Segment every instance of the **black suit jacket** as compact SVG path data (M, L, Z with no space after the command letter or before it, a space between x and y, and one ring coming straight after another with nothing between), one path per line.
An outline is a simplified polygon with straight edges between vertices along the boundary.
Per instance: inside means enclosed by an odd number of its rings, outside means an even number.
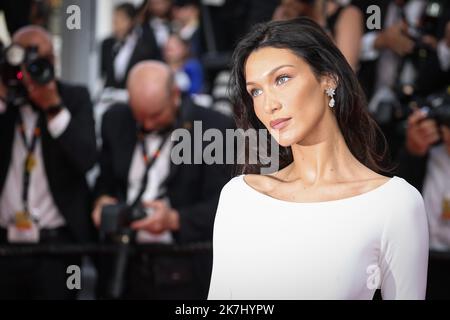
M436 52L431 51L426 59L421 59L416 65L418 74L415 85L415 93L420 96L425 96L442 90L442 87L447 85L450 76L450 72L445 72L441 70ZM358 78L367 96L369 101L373 96L378 73L383 71L378 69L378 65L379 59L368 61L361 61L358 73ZM405 158L406 154L398 154L404 144L404 140L398 129L399 125L398 121L392 121L386 124L381 124L380 126L389 143L390 155L394 160L400 157ZM367 24L365 23L366 32L383 31L383 28L390 4L394 0L379 0L375 1L369 0L357 0L352 3L360 8L365 15L365 22L373 13L374 12L367 13L367 8L372 5L376 5L380 8L381 18L381 30L371 30L367 29ZM436 37L441 37L445 25L444 21L448 20L449 8L449 4L444 4L442 17L438 20Z
M168 191L167 195L172 205L180 214L180 230L172 233L177 244L184 244L194 242L212 241L213 225L220 192L225 183L231 179L231 168L225 165L187 164L176 165L171 163L170 171L165 183ZM101 173L97 181L96 188L97 196L108 194L125 202L127 190L129 172L133 154L137 141L136 129L137 125L132 115L131 109L126 105L114 105L104 116L102 124L102 150L100 158ZM234 127L231 119L219 113L194 105L190 99L185 97L180 108L181 125L191 133L191 150L194 150L194 140L200 141L201 137L194 137L193 121L202 121L203 131L214 127L225 133L225 129ZM206 299L212 266L212 256L208 254L194 257L191 261L199 289ZM207 143L203 143L203 149Z
M91 197L85 177L86 172L96 163L96 142L91 100L87 88L58 83L58 90L64 104L71 115L71 120L65 131L55 140L48 132L45 115L41 113L39 123L42 134L41 140L44 165L47 176L50 191L58 209L65 219L68 227L75 239L79 241L89 241L94 234L90 217ZM19 110L13 107L8 107L6 112L0 116L0 195L5 185L5 182L11 159L13 143Z
M31 0L24 0L20 1L0 1L0 11L4 12L7 28L11 36L20 28L30 24L30 17L32 2Z
M450 72L445 72L440 69L438 58L435 52L430 52L428 58L420 62L418 66L418 77L416 85L416 89L420 95L427 95L433 93L447 85ZM369 100L374 93L374 88L376 80L377 74L378 59L370 61L362 61L358 73L358 77L363 88ZM359 7L365 16L364 22L374 13L367 13L368 6L376 5L380 8L381 18L381 30L369 30L365 22L365 32L382 31L384 27L385 21L388 11L389 5L393 0L356 0L352 3ZM442 12L440 17L436 23L436 34L433 35L439 40L443 38L446 23L450 20L450 3L446 2L441 2L442 6Z
M210 241L212 237L212 225L220 191L225 183L231 178L231 171L226 165L186 164L175 165L171 163L170 172L165 182L168 192L168 196L173 207L179 211L181 220L181 230L173 235L178 243L186 243L198 241ZM102 124L102 151L100 157L100 164L101 172L96 184L96 196L109 195L117 198L122 201L126 201L129 172L133 155L137 141L136 129L137 125L134 119L130 108L126 105L114 105L109 111L105 113ZM194 105L189 98L184 98L180 110L181 122L189 131L192 137L191 145L193 150L194 140L202 137L194 137L193 121L202 121L203 131L212 128L217 128L224 133L226 128L233 128L232 120L222 114Z
M396 171L396 175L402 177L421 192L423 188L424 181L426 176L427 166L429 155L427 154L421 157L410 154L406 148L407 147L402 147L398 154L397 160L398 166Z
M360 63L360 67L358 71L358 77L363 88L368 98L370 99L374 92L373 92L376 80L377 68L378 63L378 59L374 60L368 61L363 61ZM367 8L372 5L376 5L380 8L381 18L381 30L369 30L366 23L364 23L365 33L377 31L382 31L384 25L387 12L391 0L378 0L374 1L364 0L356 0L352 3L360 8L364 16L364 21L366 22L372 16L373 12L367 13Z
M133 66L142 61L147 60L161 60L161 54L156 42L154 35L148 23L139 26L138 30L139 38L129 61L123 81L116 81L114 73L114 60L115 58L114 47L117 41L113 38L106 39L102 42L101 51L101 72L105 79L105 87L126 88L126 82L129 72Z

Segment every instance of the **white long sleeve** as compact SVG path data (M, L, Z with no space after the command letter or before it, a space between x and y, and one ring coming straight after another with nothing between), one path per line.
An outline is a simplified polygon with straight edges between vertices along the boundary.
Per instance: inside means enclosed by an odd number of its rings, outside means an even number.
M405 186L405 190L396 192L393 196L397 202L396 206L399 210L386 215L386 219L384 231L382 236L381 259L381 274L383 275L382 282L381 291L383 299L424 299L426 290L426 278L428 263L429 241L429 237L427 225L427 219L423 199L419 192L411 186Z

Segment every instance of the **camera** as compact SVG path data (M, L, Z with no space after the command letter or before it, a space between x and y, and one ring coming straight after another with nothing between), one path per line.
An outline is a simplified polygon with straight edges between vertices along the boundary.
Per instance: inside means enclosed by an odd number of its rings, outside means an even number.
M439 25L439 21L442 17L444 13L444 6L443 1L439 0L431 0L426 3L423 14L421 17L417 26L413 26L409 25L408 32L409 36L414 42L414 48L412 53L408 57L417 64L422 60L426 60L430 54L430 52L435 50L427 44L422 41L422 37L426 35L430 35L434 36L438 34ZM405 14L403 10L403 19L407 21Z
M450 86L445 93L438 94L429 96L426 102L420 109L427 113L427 118L435 120L438 125L444 125L450 128Z
M109 298L116 299L120 298L123 290L125 274L127 267L131 244L135 239L136 232L129 228L130 224L134 221L142 219L148 216L147 210L140 201L133 205L129 205L125 203L120 203L112 205L107 205L103 206L101 214L100 237L101 241L111 242L120 245L116 253L112 265L112 271L108 290L107 294Z
M139 202L135 205L131 206L125 203L120 203L112 205L106 205L102 208L101 217L101 221L100 232L104 235L115 235L119 234L128 227L134 221L142 219L148 216L148 209L143 206L141 202Z
M26 70L35 83L44 85L52 81L55 77L53 64L47 58L39 56L38 47L36 46L32 46L25 48L17 44L13 44L1 51L0 58L0 73L2 82L8 89L7 103L16 106L20 106L28 102L28 94L23 84L23 76L22 67Z
M411 98L408 104L403 107L408 110L407 116L403 120L398 123L397 128L397 132L400 136L404 137L406 131L408 118L414 110L419 109L427 114L425 119L434 120L437 124L439 126L443 125L450 128L450 86L444 91L424 97L415 96ZM436 144L440 144L439 140Z

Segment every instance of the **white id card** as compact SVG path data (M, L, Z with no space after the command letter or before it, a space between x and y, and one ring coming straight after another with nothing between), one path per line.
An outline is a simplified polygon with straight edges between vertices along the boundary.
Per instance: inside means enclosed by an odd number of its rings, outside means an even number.
M18 228L15 224L9 225L7 232L7 238L9 243L24 243L26 244L39 243L39 235L40 235L38 226L33 222L30 227L25 229L23 228Z

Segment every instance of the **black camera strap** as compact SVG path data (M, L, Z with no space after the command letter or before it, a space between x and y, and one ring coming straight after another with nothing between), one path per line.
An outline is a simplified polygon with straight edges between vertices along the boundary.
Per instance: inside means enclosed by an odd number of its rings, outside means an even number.
M33 130L33 134L32 138L30 142L28 142L26 137L25 128L22 117L19 112L18 119L19 129L24 145L26 149L27 153L23 166L23 181L22 198L24 209L25 215L29 215L28 198L29 189L30 181L30 176L36 165L36 159L35 150L39 139L41 135L41 131L39 127L39 119L36 124Z
M143 160L145 164L145 171L141 183L140 189L138 194L136 198L132 203L132 207L136 206L140 201L147 187L149 172L152 167L161 154L161 151L164 145L168 140L173 130L167 130L162 136L162 138L156 150L149 156L146 145L145 134L141 132L138 133L138 141L140 145L142 150Z

